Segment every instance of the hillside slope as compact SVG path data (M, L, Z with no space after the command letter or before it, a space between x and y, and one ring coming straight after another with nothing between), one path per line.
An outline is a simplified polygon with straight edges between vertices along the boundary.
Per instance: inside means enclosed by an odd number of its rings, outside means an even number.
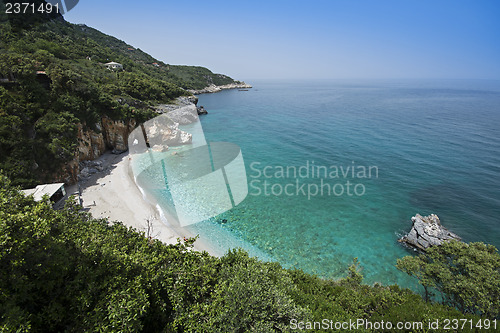
M139 49L87 26L70 24L60 17L37 17L24 20L7 15L2 11L0 15L0 168L17 184L27 187L42 181L52 181L63 166L74 160L77 153L77 134L89 129L98 134L102 131L103 117L129 128L155 116L154 105L166 103L179 96L192 94L187 89L200 89L212 85L223 85L238 82L225 75L215 74L203 67L168 65L152 57ZM109 62L116 62L123 65L123 70L110 70L104 65Z

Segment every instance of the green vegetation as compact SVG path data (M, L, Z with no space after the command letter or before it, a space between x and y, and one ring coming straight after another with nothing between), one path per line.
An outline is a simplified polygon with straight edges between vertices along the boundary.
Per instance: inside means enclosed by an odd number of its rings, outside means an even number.
M86 331L131 332L285 332L302 322L320 322L324 319L341 322L358 319L376 322L422 321L467 318L477 322L479 317L463 314L451 307L425 302L419 295L396 286L364 285L356 262L349 268L347 278L337 281L321 279L298 270L283 269L276 263L265 263L250 257L241 250L230 251L222 259L192 250L193 239L173 245L165 245L119 223L110 223L103 219L93 219L74 204L69 204L62 211L54 211L48 202L35 203L31 198L27 198L10 185L7 178L0 174L0 331L5 332L61 332ZM354 332L372 332L377 330L360 328ZM413 332L427 332L418 329Z
M103 116L116 120L136 119L139 123L155 116L154 107L160 103L167 103L178 96L190 95L185 89L200 89L212 84L225 84L234 82L230 77L213 73L206 68L168 65L117 39L86 26L70 24L59 18L36 15L28 18L12 15L8 16L1 10L0 15L0 167L14 183L27 187L51 180L52 175L60 170L62 165L74 158L77 141L78 124L96 130L95 124L99 123ZM113 61L123 64L123 71L108 70L104 64Z
M425 297L429 299L437 296L443 303L457 308L465 313L473 313L482 315L488 318L500 318L500 255L494 246L481 243L472 243L468 244L452 240L438 247L432 247L424 254L414 257L406 257L398 260L397 267L410 275L415 276L425 289Z
M472 319L475 324L481 317L499 318L499 255L494 247L476 243L471 244L451 243L416 257L405 257L397 263L399 268L420 280L429 299L438 290L441 304L423 300L421 296L397 286L364 285L357 260L347 270L347 277L339 281L327 280L296 270L283 269L278 263L264 263L239 250L234 250L219 258L192 250L193 238L174 245L165 245L119 223L93 218L72 202L58 212L47 202L35 203L32 198L26 198L13 185L33 186L39 180L49 179L51 174L74 157L78 124L92 128L104 116L118 120L136 119L139 123L155 115L151 107L187 93L185 89L200 89L212 83L219 85L234 82L230 77L212 73L206 68L168 65L114 38L82 25L73 25L58 19L47 22L48 17L34 16L27 20L16 18L10 21L0 12L0 167L8 177L0 173L0 332L284 332L296 327L308 327L308 323L339 322L361 319L371 322L423 322L425 326L413 332L428 332L426 325L430 320ZM102 65L110 60L123 64L124 71L111 71ZM357 333L381 330L358 328Z

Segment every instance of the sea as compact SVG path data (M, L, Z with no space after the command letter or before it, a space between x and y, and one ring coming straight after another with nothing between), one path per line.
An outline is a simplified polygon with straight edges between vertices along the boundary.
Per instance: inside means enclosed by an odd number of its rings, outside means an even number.
M233 248L242 248L263 260L279 262L283 267L300 269L324 278L337 279L346 276L349 265L357 258L365 283L397 284L417 290L417 282L395 268L397 259L416 253L397 241L411 229L411 216L437 214L445 227L457 234L466 242L485 242L500 248L500 81L474 80L254 80L249 90L228 90L213 94L199 94L199 102L209 113L199 117L206 142L227 142L240 146L248 188L246 198L223 213L185 227L209 242L222 254ZM170 204L163 191L153 193L161 206Z

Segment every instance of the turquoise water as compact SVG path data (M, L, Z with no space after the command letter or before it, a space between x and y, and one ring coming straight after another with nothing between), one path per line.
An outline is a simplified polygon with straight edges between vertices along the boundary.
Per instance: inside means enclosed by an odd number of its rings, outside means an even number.
M500 82L486 81L317 81L313 82L264 81L252 82L254 88L248 91L233 90L199 96L199 103L210 113L200 118L207 141L230 141L241 147L249 183L249 194L243 202L231 210L212 219L189 227L192 231L209 238L223 248L242 246L264 258L279 261L284 267L295 267L325 277L337 278L344 275L354 257L359 257L366 283L381 282L385 284L396 283L411 287L416 284L395 268L396 260L411 253L397 242L400 235L410 229L412 215L437 213L444 225L467 241L482 241L500 247L500 104Z

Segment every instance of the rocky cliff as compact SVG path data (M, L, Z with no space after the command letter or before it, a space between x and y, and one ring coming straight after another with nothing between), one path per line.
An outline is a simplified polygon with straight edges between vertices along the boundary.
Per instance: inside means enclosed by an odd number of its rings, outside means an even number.
M111 150L118 155L128 150L128 139L130 134L138 125L134 119L126 121L119 121L113 120L107 117L103 117L99 123L95 124L95 130L90 129L81 124L78 125L78 144L74 159L64 165L63 170L53 177L56 181L64 182L70 184L78 181L78 176L86 167L88 163L84 162L93 160L104 154L105 151ZM168 145L185 144L191 142L191 135L178 129L178 125L189 123L186 119L197 120L196 112L201 108L196 106L198 99L194 96L177 98L173 104L164 104L157 106L156 110L158 114L168 113L170 118L174 123L168 128L170 132L162 134L161 138L164 145ZM154 131L149 135L153 138L160 135ZM83 172L83 178L87 172Z
M115 153L120 153L125 152L128 148L128 135L134 130L137 125L134 119L126 121L116 121L104 116L99 123L95 124L96 130L92 130L82 124L78 124L77 145L74 158L63 166L62 170L52 177L55 181L70 184L77 182L79 174L82 168L82 162L96 159L106 151L111 150Z
M223 90L232 89L245 89L252 88L252 86L243 82L238 82L234 83L230 84L217 86L218 85L213 84L200 90L187 90L194 95L202 94L207 93L212 93L219 92Z
M104 154L105 151L110 150L117 154L122 153L128 150L128 139L130 134L138 125L135 120L121 121L113 120L107 117L103 117L100 122L94 125L95 131L81 124L78 125L78 143L74 159L64 165L61 171L51 177L56 181L71 184L78 181L78 176L87 165L83 162L93 160ZM207 113L203 106L197 106L198 98L194 96L183 96L178 98L171 104L161 104L156 107L156 112L160 115L168 113L168 117L173 123L168 126L162 126L167 130L159 131L153 126L149 129L151 133L147 133L151 140L151 147L154 149L168 149L168 145L172 145L185 144L191 142L191 134L181 131L177 126L190 123L198 120L198 115ZM214 92L229 88L252 87L243 83L235 85L215 86L214 89L207 87L210 91L205 92Z
M129 133L137 126L136 122L132 119L128 121L116 121L104 116L100 123L96 124L97 131L86 129L80 124L78 134L78 148L77 157L79 161L92 160L102 155L107 150L112 150L116 153L122 153L128 149L127 142Z
M199 99L195 96L181 96L176 99L173 104L160 104L155 108L157 113L162 114L175 110L181 109L182 108L186 109L193 108L195 109L198 115L203 115L208 113L206 109L202 106L197 105Z

